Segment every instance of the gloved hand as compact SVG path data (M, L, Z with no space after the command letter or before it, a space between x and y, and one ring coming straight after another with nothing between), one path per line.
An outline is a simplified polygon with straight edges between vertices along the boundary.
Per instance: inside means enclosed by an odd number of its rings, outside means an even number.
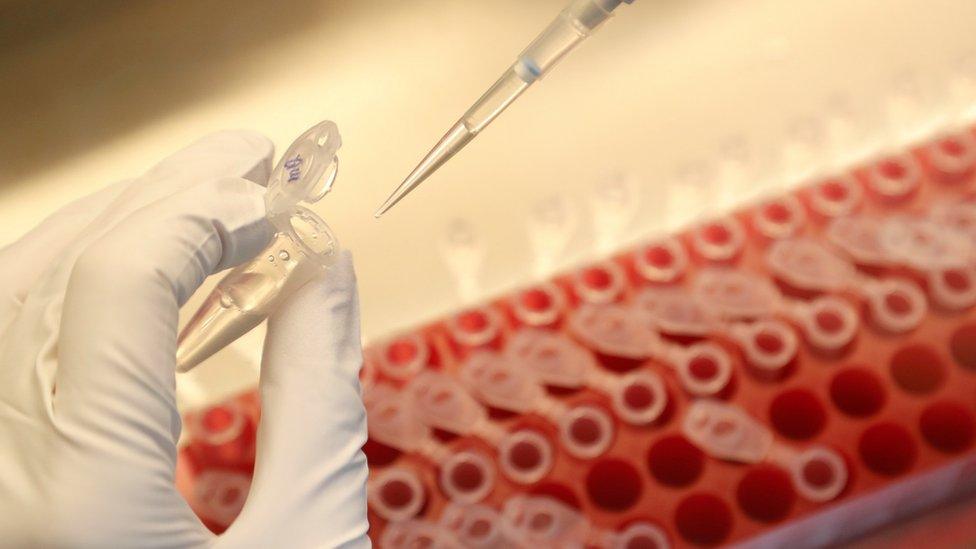
M361 448L366 439L365 412L360 399L358 373L362 361L356 284L350 258L345 255L328 275L301 288L269 321L260 386L263 409L254 479L243 513L225 534L216 538L200 522L174 487L177 439L182 425L175 401L175 358L178 310L208 275L251 259L269 243L273 230L265 218L262 186L269 176L273 147L266 138L245 132L224 132L207 137L168 158L138 179L122 182L64 208L0 254L0 546L81 547L368 547L365 490L367 467Z

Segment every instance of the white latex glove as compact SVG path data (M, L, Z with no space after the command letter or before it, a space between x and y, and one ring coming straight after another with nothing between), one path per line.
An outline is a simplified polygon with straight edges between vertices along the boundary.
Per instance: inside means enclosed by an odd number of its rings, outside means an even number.
M222 537L213 536L198 520L173 485L181 420L175 401L175 357L178 310L208 275L251 259L268 244L273 230L265 218L262 183L268 179L273 148L265 137L245 132L226 132L209 136L168 158L138 179L123 182L66 207L0 254L0 546L81 547L368 547L365 488L368 468L361 447L366 438L365 413L360 398L358 376L361 360L356 282L348 255L326 277L306 285L270 319L260 386L263 408L254 481L241 516Z

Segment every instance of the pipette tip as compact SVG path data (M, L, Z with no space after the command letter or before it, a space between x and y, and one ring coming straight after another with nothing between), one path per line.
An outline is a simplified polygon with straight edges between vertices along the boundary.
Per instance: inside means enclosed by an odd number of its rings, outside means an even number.
M378 219L408 194L419 182L415 183L411 183L413 173L411 176L397 187L396 189L376 211L373 217Z
M408 176L394 191L378 210L374 214L374 218L379 218L407 195L435 171L473 139L476 134L468 130L463 121L459 121L453 126Z
M378 219L382 217L383 214L390 209L394 205L388 199L383 205L374 212L374 218Z

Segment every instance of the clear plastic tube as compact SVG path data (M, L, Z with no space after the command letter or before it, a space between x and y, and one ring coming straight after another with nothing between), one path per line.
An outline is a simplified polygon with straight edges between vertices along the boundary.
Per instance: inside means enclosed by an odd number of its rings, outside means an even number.
M485 497L495 484L495 473L489 460L479 453L464 451L453 453L433 437L432 429L436 428L460 435L477 436L498 449L502 472L513 481L526 484L539 480L550 471L553 461L553 450L549 440L534 430L522 428L509 432L491 422L485 408L451 377L438 372L426 371L411 380L406 392L399 392L386 385L376 385L366 399L370 436L376 440L403 451L420 453L439 465L441 485L451 500L463 503L472 503Z
M318 201L330 191L338 170L337 150L342 143L335 123L326 120L306 131L287 150L271 175L265 200L269 219L277 229L274 239L264 252L249 263L237 267L224 277L184 327L179 336L177 354L177 371L187 371L252 329L269 316L283 299L310 280L327 270L337 256L339 248L338 241L326 223L313 212L299 204Z
M829 501L837 497L847 484L848 474L846 463L836 451L823 446L811 446L801 451L777 441L770 430L751 417L741 407L714 400L701 399L692 403L686 412L682 424L682 432L704 452L718 459L744 463L774 462L790 472L793 483L799 494L810 501L821 502Z
M441 489L452 501L464 504L475 503L485 498L496 485L496 472L491 460L478 450L452 450L435 438L430 424L425 422L427 418L408 395L384 384L376 384L365 397L370 438L400 451L414 453L423 456L439 468L439 478ZM375 490L381 499L374 506L379 513L390 512L392 508L405 508L406 492L420 496L420 489L410 489L399 480L396 489L400 496L392 499L382 495L381 477L374 480ZM437 413L427 405L425 414Z
M248 475L239 472L227 470L208 470L203 472L195 479L190 503L194 510L205 520L223 528L228 527L240 513L250 488L251 480Z

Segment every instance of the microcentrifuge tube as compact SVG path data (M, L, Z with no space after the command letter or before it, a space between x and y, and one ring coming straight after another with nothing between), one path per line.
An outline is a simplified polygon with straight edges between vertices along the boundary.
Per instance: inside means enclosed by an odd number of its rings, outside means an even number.
M189 503L196 513L204 520L213 524L221 529L228 527L239 514L243 507L251 485L251 479L244 473L228 470L210 469L202 472L194 479L193 490Z
M668 397L663 381L656 373L641 369L622 375L613 374L600 368L590 353L563 334L542 330L526 330L518 332L511 337L505 351L506 357L530 372L543 384L554 387L573 389L588 387L604 394L610 398L614 412L622 420L633 425L644 425L652 423L660 417L667 405Z
M570 319L570 329L578 339L600 355L639 363L651 359L675 370L684 389L692 395L717 395L731 382L732 370L731 358L726 350L714 342L704 341L685 346L667 341L646 322L646 318L631 307L622 305L604 305L600 306L582 306Z
M684 276L689 264L688 252L683 243L678 237L671 236L656 238L647 243L634 254L634 267L640 277L646 282L657 284L669 284L677 281Z
M533 254L534 271L538 277L547 277L566 260L571 259L570 244L578 237L579 223L579 213L566 195L554 195L539 202L530 210L527 222L527 231Z
M627 549L644 548L667 549L671 547L668 537L660 526L643 520L631 522L620 531L608 532L603 533L603 544L609 549Z
M438 524L451 532L462 546L474 549L506 549L517 546L517 541L509 537L502 527L500 513L493 508L486 505L466 505L450 504L443 510Z
M456 219L448 223L441 245L442 256L455 281L459 297L463 303L467 303L475 300L479 297L485 257L485 249L475 229L468 221Z
M446 459L450 451L433 437L429 426L421 421L410 399L403 393L384 383L377 383L363 396L367 413L369 435L374 440L401 451L419 454L434 462L440 462Z
M688 163L679 167L674 176L674 183L666 186L657 192L667 194L659 199L667 202L669 211L667 225L668 230L672 231L683 227L702 216L712 206L713 196L712 180L714 176L705 161Z
M501 521L503 531L509 537L528 545L540 544L544 547L584 547L590 535L591 525L581 512L554 498L545 496L515 495L507 500L502 510Z
M976 171L976 136L967 129L952 131L946 131L930 142L925 146L922 153L927 160L935 180L941 183L951 185L961 184L970 180Z
M229 401L187 414L186 421L188 443L185 449L186 454L197 467L245 470L249 469L253 463L256 451L256 427L254 419L249 415L243 404L235 400Z
M538 481L550 471L553 460L553 451L548 440L533 430L525 428L508 431L490 421L486 409L473 398L462 385L451 377L441 373L429 371L421 374L411 382L406 392L420 420L429 426L459 435L474 436L483 439L498 450L502 472L513 481L526 484ZM484 470L483 477L490 473L475 462L466 469L480 468ZM442 485L449 486L451 482L443 481Z
M500 313L490 306L475 306L466 309L450 317L445 323L449 335L453 343L457 345L462 354L475 349L490 347L496 344L500 339L503 323Z
M693 251L702 259L709 263L724 264L730 263L738 257L743 250L746 240L745 229L736 217L731 215L727 215L698 223L693 229L691 241Z
M479 437L494 445L503 438L504 430L490 421L486 409L474 399L462 385L452 377L440 372L425 371L413 379L407 388L407 392L421 421L432 427L460 435L470 435Z
M859 272L853 265L819 242L806 239L796 239L788 243L779 243L771 249L766 262L775 273L797 288L818 291L832 291L847 290L855 293L867 302L874 322L881 328L889 332L902 333L915 328L921 323L928 309L926 299L918 284L907 278L891 276L875 278ZM884 246L878 229L870 218L857 216L834 219L828 229L828 240L859 263L873 265L896 265L899 263ZM816 277L817 272L828 274L826 278Z
M424 485L416 471L409 467L394 465L385 468L372 476L367 483L367 498L370 508L380 516L394 524L411 519L417 516L425 505L427 497Z
M470 546L462 544L449 529L440 524L420 519L411 519L402 521L389 523L384 530L377 546L386 549L415 549L419 548L432 549L465 549Z
M299 204L317 202L330 191L338 170L337 151L342 143L335 123L327 121L315 126L304 133L289 147L271 174L265 195L267 215L277 231L272 243L252 261L233 269L219 283L184 327L179 335L176 359L178 371L187 371L252 329L268 317L283 299L310 280L326 271L336 259L339 248L338 241L326 223L317 214Z
M892 79L887 93L884 99L884 107L889 135L893 136L895 141L888 145L894 147L913 144L931 134L935 128L938 121L933 110L933 105L923 84L923 80L916 72L907 71L897 75Z
M627 276L622 266L613 260L608 260L593 264L577 271L572 278L572 291L581 302L592 304L605 304L617 301L623 296L627 283Z
M950 86L951 99L954 105L954 122L960 125L968 125L976 122L976 50L961 56L955 65L949 86Z
M593 221L593 231L597 252L606 256L619 248L622 244L626 244L633 235L633 226L641 206L640 186L634 177L628 174L618 172L594 185L591 206Z
M729 138L720 144L718 152L715 179L715 211L728 211L738 206L744 194L753 183L756 177L756 168L749 145L744 137L738 136Z
M420 420L409 396L385 385L377 385L366 400L369 434L372 439L401 451L414 453L423 456L438 467L441 489L450 500L462 503L474 503L482 500L495 486L495 470L490 459L477 450L465 450L453 451L435 439L430 426Z
M785 194L785 195L767 200L754 208L751 216L752 226L761 237L766 241L781 239L793 236L802 230L806 222L806 215L804 206L794 194Z
M651 287L641 291L633 300L635 313L644 315L648 324L663 333L671 335L697 337L716 335L728 337L740 347L748 363L767 374L777 375L794 359L799 348L798 339L792 327L774 316L772 307L761 315L742 320L727 320L715 314L704 300L699 299L692 293L680 288L655 288Z
M645 520L631 520L618 531L604 530L591 523L581 511L554 497L539 495L517 494L506 500L499 517L500 530L506 537L524 547L567 548L599 547L610 549L629 549L649 547L667 549L672 545L661 527Z
M791 122L787 128L781 152L781 171L777 188L771 189L775 194L780 194L789 190L791 186L804 182L821 172L824 168L824 130L820 120L812 116L797 119Z
M972 246L976 249L976 201L970 200L961 200L941 201L933 204L926 216L943 225L968 237Z
M509 304L516 321L522 325L532 327L552 327L560 321L566 309L567 299L564 291L556 284L552 282L546 282L521 290L509 299Z
M429 365L432 357L432 351L425 338L421 333L415 333L402 334L379 346L378 352L370 354L372 359L367 363L374 364L373 368L388 378L399 381L407 381Z
M851 342L856 335L859 325L859 315L852 305L842 298L834 296L821 296L808 301L786 298L770 280L756 274L731 269L713 268L701 271L694 281L693 291L699 304L708 304L710 313L726 320L747 320L785 318L802 329L807 342L816 349L829 353L838 352ZM789 261L781 261L777 263L786 272L797 272L802 277L810 277L828 285L839 277L832 268L845 269L850 266L843 262L832 264L824 262L805 264L801 254L788 256ZM786 365L772 360L776 356L786 358L782 353L767 354L762 348L770 346L760 342L780 330L774 330L767 324L754 326L744 334L751 342L746 347L751 362L770 373L775 372L774 364ZM776 263L782 250L787 255L794 251L790 243L802 240L783 240L774 242L768 256ZM781 351L794 348L781 336L775 346ZM835 292L845 287L837 284Z
M584 405L570 406L549 395L536 377L499 353L484 351L471 355L462 366L460 373L461 381L474 397L486 405L499 409L522 414L533 413L545 418L559 428L561 445L572 455L581 459L589 459L604 453L613 441L615 428L612 419L607 412L596 406Z
M682 430L686 437L706 453L718 459L753 464L768 461L775 463L789 472L795 488L802 497L815 502L825 502L836 498L847 484L848 472L844 459L835 451L823 446L812 446L802 450L778 442L770 430L747 414L741 407L716 400L700 399L692 403L686 411L682 423Z
M835 94L827 99L823 112L826 155L828 159L828 169L843 170L853 165L857 165L876 155L883 146L881 124L871 121L870 116L865 108L855 105L847 95Z

